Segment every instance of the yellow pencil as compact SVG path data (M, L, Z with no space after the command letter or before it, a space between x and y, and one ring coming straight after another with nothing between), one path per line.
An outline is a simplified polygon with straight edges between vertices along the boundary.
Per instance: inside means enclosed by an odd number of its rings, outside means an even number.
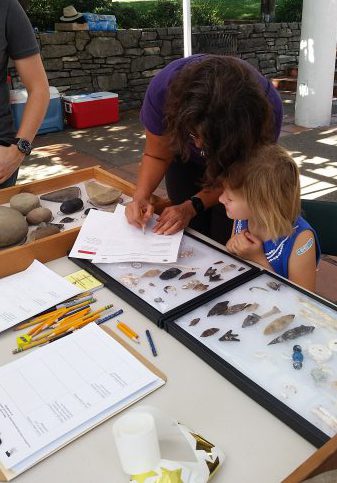
M28 322L23 323L13 328L16 331L27 328L40 323L43 322L50 317L55 315L57 317L61 315L67 309L63 308L62 309L58 309L54 311L49 312L31 320Z
M120 322L118 321L117 325L116 325L118 329L122 331L124 334L135 342L138 343L140 343L138 334L132 330L132 329L122 322Z
M60 324L56 324L56 326L49 330L37 336L34 340L39 340L45 337L49 337L55 335L55 333L60 333L68 329L73 324L78 320L82 320L83 316L84 315L88 314L90 312L90 308L89 308L68 317L67 319L63 319Z

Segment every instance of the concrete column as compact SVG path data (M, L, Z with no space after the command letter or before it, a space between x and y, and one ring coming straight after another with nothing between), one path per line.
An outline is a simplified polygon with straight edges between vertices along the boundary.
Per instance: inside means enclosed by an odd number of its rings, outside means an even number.
M190 56L192 53L191 32L191 11L190 0L183 0L183 26L184 48L184 57Z
M299 65L295 112L295 124L307 127L330 125L336 53L336 38L337 0L303 0L303 7Z

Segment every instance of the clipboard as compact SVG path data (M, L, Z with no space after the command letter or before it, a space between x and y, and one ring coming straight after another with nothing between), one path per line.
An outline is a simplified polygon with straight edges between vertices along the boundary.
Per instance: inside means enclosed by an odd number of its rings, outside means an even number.
M148 360L140 354L130 345L118 336L114 331L107 327L99 327L103 330L129 352L141 363L154 374L159 378L160 382L158 386L150 388L147 392L132 400L116 410L112 410L106 415L102 417L98 417L98 421L96 421L92 424L87 423L88 425L85 429L69 439L64 435L65 440L56 447L48 452L44 457L34 460L33 456L27 459L30 461L17 472L12 469L7 469L0 461L0 481L7 482L5 481L10 481L45 459L74 441L96 427L109 419L153 392L163 386L167 381L167 376Z

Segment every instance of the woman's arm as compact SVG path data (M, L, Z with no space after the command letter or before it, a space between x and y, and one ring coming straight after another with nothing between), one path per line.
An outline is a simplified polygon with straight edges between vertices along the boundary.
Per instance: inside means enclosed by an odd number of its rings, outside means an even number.
M28 99L23 114L22 120L19 129L17 133L17 137L26 139L32 142L38 129L41 124L49 104L49 92L48 81L42 63L40 55L37 54L26 58L15 60L15 66L21 79L27 90L28 94ZM8 179L16 170L20 165L24 158L24 154L20 152L16 145L14 144L8 147L0 146L0 184Z
M289 280L311 291L315 291L316 285L316 246L314 234L309 230L305 230L298 235L294 244L288 263L288 276Z

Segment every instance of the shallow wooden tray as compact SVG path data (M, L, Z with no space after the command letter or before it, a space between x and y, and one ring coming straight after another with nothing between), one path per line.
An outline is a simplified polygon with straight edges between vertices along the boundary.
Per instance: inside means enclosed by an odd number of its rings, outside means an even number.
M282 483L299 483L325 472L333 470L337 470L337 435L332 438L318 450L309 457L306 461L290 474L287 478L282 481Z
M44 263L57 258L67 255L73 244L76 238L80 228L77 227L45 238L27 243L21 246L17 246L0 250L0 277L2 277L16 273L25 269L36 259ZM125 195L132 196L135 189L135 185L116 176L102 169L98 166L82 169L69 174L52 177L45 180L24 184L0 190L0 205L8 203L11 197L22 192L27 192L35 194L41 194L70 186L88 180L93 179L104 184L112 186L121 190ZM156 213L160 213L167 202L161 198L154 196L152 200L154 204Z

